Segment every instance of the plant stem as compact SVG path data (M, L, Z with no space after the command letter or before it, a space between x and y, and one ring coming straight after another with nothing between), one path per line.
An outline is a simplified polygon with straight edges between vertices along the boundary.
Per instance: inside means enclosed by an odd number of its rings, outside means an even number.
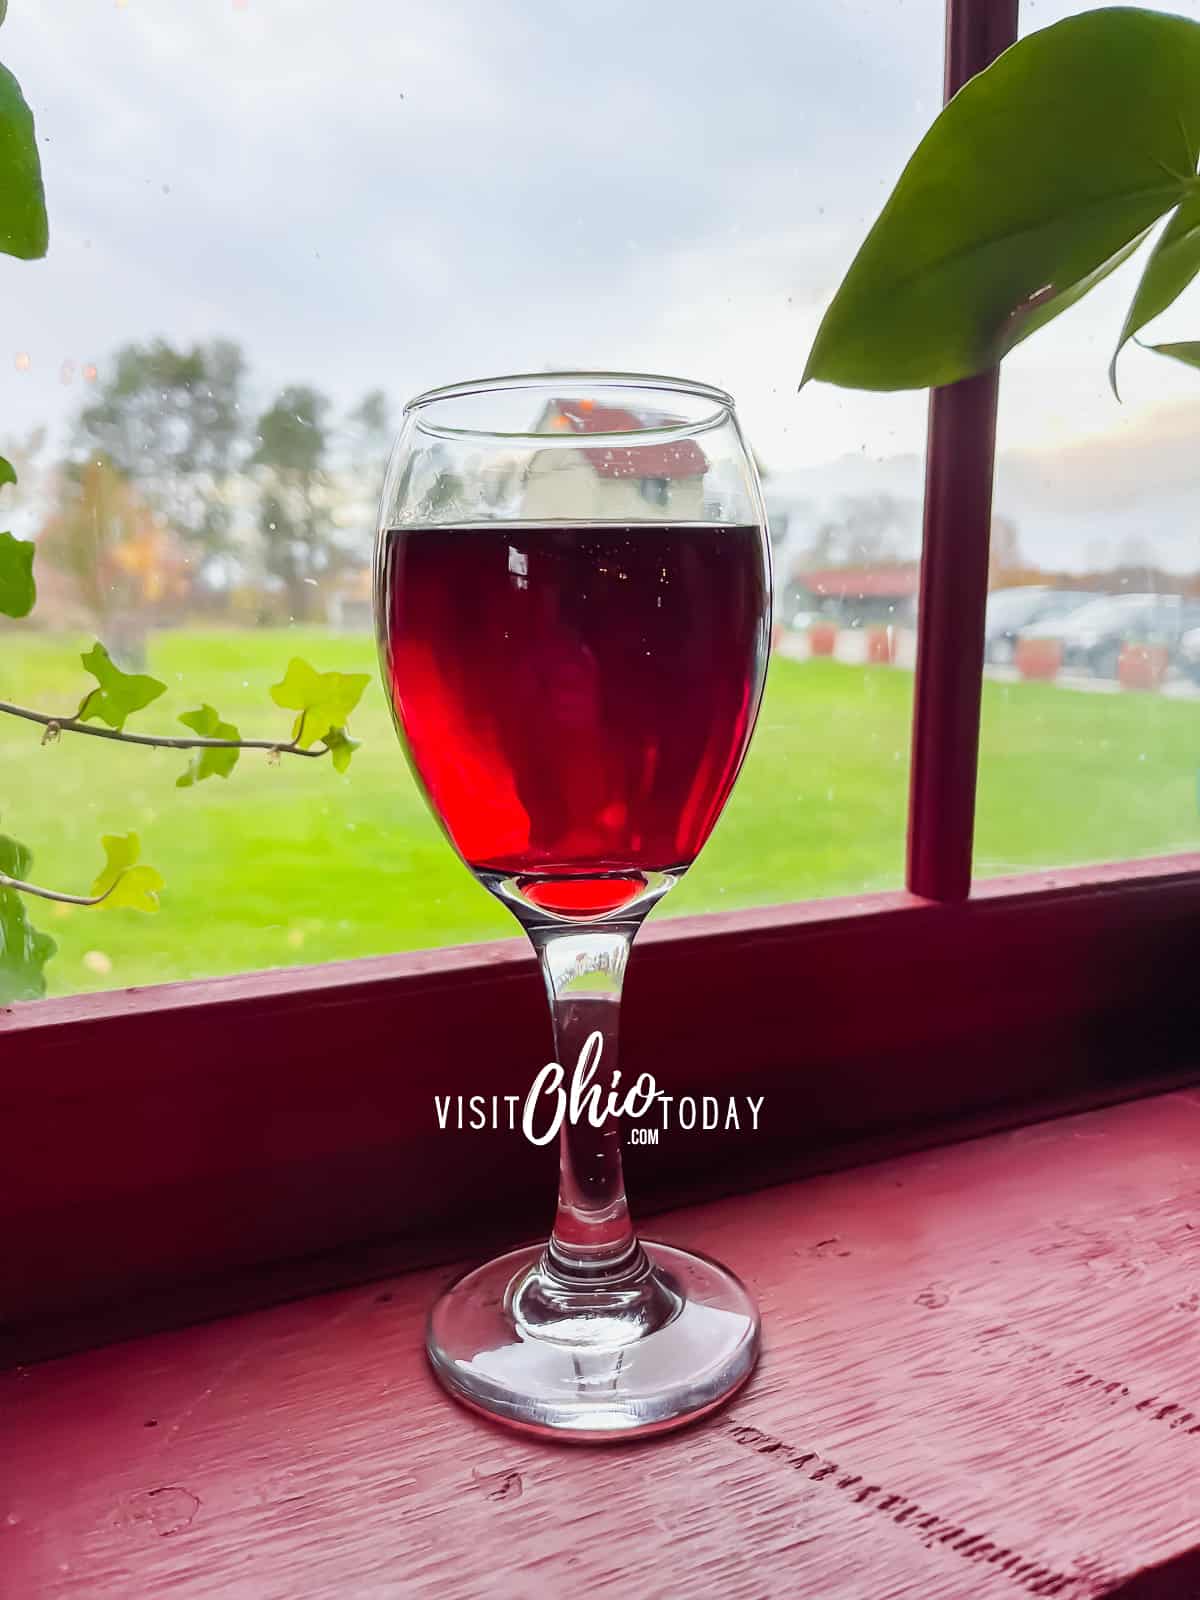
M139 745L178 750L210 749L258 749L313 758L319 758L329 753L326 747L301 748L295 741L279 741L248 739L223 739L132 734L123 731L81 721L73 716L57 717L0 700L0 713L12 715L60 732L70 732Z
M75 895L49 889L0 873L0 888L5 888L32 895L55 902L81 906L94 906L105 900L115 887L115 883L99 895L91 897Z

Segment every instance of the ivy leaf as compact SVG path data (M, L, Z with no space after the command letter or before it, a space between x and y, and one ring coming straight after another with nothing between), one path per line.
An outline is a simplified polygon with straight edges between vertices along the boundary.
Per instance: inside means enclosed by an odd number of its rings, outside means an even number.
M0 613L15 618L20 618L29 614L36 600L36 584L33 574L34 542L16 539L10 532L0 532Z
M167 684L148 675L125 673L113 663L105 647L98 641L90 651L81 655L82 664L97 680L99 687L85 695L76 714L80 721L100 719L116 730L122 729L128 716L145 707L164 692Z
M277 705L300 712L293 726L292 738L302 748L307 748L335 730L343 731L369 680L369 674L318 673L307 661L293 657L282 680L271 687L270 694Z
M1194 367L1200 368L1200 340L1149 345L1145 347L1165 356L1171 357Z
M1150 254L1126 319L1109 367L1110 384L1119 399L1116 380L1117 361L1125 345L1143 326L1170 306L1200 271L1200 191L1178 207Z
M11 463L5 458L0 455L0 487L9 484L16 484L18 480L16 472ZM0 21L2 21L2 15L0 15ZM4 0L0 0L1 5Z
M823 318L802 377L877 391L942 385L990 369L1015 344L1080 298L1156 220L1196 193L1200 128L1200 22L1133 8L1091 10L1024 37L960 90L939 115L911 158Z
M15 77L0 65L0 252L23 259L35 259L45 255L48 245L48 227L40 163L32 115Z
M106 857L105 865L88 892L93 896L105 895L102 905L108 908L129 908L151 913L159 909L158 891L164 887L164 881L156 869L139 863L140 843L137 834L132 832L123 836L105 835L101 841Z
M330 751L332 764L337 772L344 773L348 768L354 751L361 747L361 742L351 739L344 727L335 727L324 735L322 741Z
M235 749L202 749L193 755L188 767L176 781L176 787L189 787L213 775L228 779L238 760L241 751ZM212 705L205 704L195 711L181 714L178 720L202 737L237 740L240 736L237 727L221 720Z
M46 991L44 965L57 951L56 942L48 935L33 928L28 920L25 897L17 891L0 885L0 1005L43 997ZM32 859L28 849L9 836L0 835L0 871L13 878L28 880Z

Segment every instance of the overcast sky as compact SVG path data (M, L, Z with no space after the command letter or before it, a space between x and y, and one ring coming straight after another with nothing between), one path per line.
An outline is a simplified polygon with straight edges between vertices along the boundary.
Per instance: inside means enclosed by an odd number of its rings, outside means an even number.
M63 362L106 364L120 342L160 335L177 342L227 334L247 346L260 399L288 380L312 380L347 405L368 387L383 386L396 402L431 383L553 364L660 370L712 380L733 390L760 455L782 472L858 453L876 459L921 449L924 396L862 396L818 385L794 392L822 308L939 101L943 0L688 0L687 5L611 0L566 7L509 0L11 0L0 55L17 74L38 118L51 220L51 255L36 266L0 259L0 433L66 417L81 399L81 378L61 382ZM1109 395L1103 370L1132 285L1128 268L1005 365L1002 444L1047 453L1067 443L1155 432L1154 408L1200 403L1198 375L1133 350L1126 358L1123 409ZM1165 338L1200 337L1200 299L1195 290L1154 331ZM1027 27L1082 8L1024 0ZM1200 0L1178 0L1169 9L1200 17Z

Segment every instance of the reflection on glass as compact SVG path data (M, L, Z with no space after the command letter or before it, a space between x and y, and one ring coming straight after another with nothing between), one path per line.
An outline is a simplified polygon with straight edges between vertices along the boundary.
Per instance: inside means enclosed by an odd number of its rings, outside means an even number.
M1108 385L1106 369L1144 264L1140 257L1112 274L1080 303L1006 358L1001 379L976 833L976 870L984 875L1167 854L1200 844L1200 542L1196 535L1200 487L1200 381L1195 372L1129 344L1119 360L1120 404ZM1195 337L1196 300L1186 290L1176 305L1147 328L1144 338L1154 341ZM1026 33L1091 8L1072 0L1026 0L1020 11ZM1170 10L1200 20L1198 0L1182 0Z
M519 1251L472 1271L438 1300L426 1343L437 1377L457 1399L531 1431L597 1439L653 1433L707 1413L746 1380L758 1353L758 1313L742 1286L716 1263L634 1237L622 1182L616 1053L623 970L646 913L687 874L722 810L749 744L763 689L770 619L770 565L759 486L727 395L702 385L608 374L554 374L489 380L431 392L410 403L385 486L375 561L377 620L384 683L411 767L451 842L479 881L513 912L537 952L550 1004L559 1077L569 1073L574 1097L595 1077L608 1110L598 1118L575 1106L562 1123L559 1206L548 1246Z
M635 8L637 45L583 11L562 14L552 30L496 27L483 0L445 0L397 32L385 0L351 0L299 31L271 7L213 8L197 22L171 10L62 0L53 7L10 6L3 32L43 136L53 244L44 262L0 262L22 311L0 356L0 447L20 479L0 492L0 527L38 540L39 604L30 625L0 626L0 697L58 711L81 696L79 656L98 636L126 667L144 667L169 685L141 725L168 735L205 703L249 736L277 726L269 691L294 655L322 670L370 671L370 574L364 559L397 402L447 369L505 370L532 348L546 361L704 372L736 392L762 465L781 581L825 575L779 614L777 668L740 786L698 863L656 916L899 885L903 855L912 622L901 566L916 558L923 401L795 390L802 351L880 196L939 100L942 0L864 0L853 15L758 4L753 25L715 0L698 0L682 33L669 8ZM373 682L353 720L361 747L346 778L244 755L235 774L176 791L177 764L80 739L40 752L32 728L0 717L0 828L28 840L46 880L85 887L95 873L98 835L135 829L168 883L156 924L128 912L45 911L59 953L45 969L53 994L483 940L509 931L503 910L448 856L415 788L394 774L388 708ZM627 477L619 460L579 478L634 520L674 504L694 518L700 477L662 459ZM504 459L489 468L490 503L536 521L558 457L548 454L522 512ZM811 657L800 611L837 607L831 655ZM332 138L315 139L308 102L293 91L318 64ZM564 729L590 693L582 675L554 688ZM718 56L723 64L720 119L696 89ZM448 449L429 503L453 494L462 465ZM214 237L238 242L202 275ZM87 62L87 94L61 65ZM405 205L378 205L382 185ZM853 113L840 85L861 90Z

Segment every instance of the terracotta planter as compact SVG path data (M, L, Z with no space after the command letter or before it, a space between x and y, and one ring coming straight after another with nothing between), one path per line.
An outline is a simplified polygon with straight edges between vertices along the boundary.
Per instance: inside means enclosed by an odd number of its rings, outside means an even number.
M838 629L833 623L819 623L809 626L808 637L811 656L833 656L836 644Z
M1150 691L1158 689L1165 678L1169 665L1169 652L1166 646L1126 643L1122 647L1118 662L1118 681L1123 689Z
M881 625L868 628L866 638L867 661L873 664L894 664L896 659L896 639L895 628Z
M1018 672L1023 679L1049 681L1055 679L1062 665L1063 647L1060 640L1052 638L1018 638L1016 645L1014 661Z

